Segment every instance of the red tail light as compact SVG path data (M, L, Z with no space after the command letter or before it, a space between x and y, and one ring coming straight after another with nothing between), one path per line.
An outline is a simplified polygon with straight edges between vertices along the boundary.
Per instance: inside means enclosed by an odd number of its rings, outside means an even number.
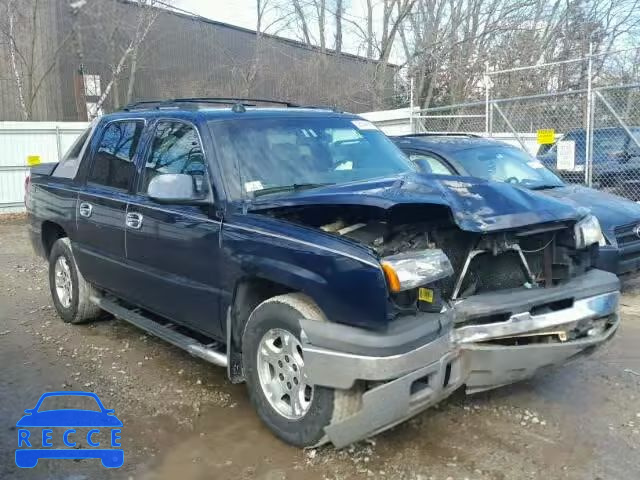
M25 207L26 206L28 206L28 198L30 191L30 184L31 182L30 175L27 175L25 179L24 186L25 193L24 198Z

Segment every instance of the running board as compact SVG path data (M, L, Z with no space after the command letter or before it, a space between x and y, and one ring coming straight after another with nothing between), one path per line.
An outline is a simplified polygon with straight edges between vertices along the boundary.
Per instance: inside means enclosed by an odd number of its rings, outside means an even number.
M145 331L189 352L191 354L219 366L226 367L228 362L226 353L210 347L190 337L175 330L173 325L167 326L161 324L135 311L124 307L116 302L103 297L98 297L92 296L91 301L104 310L110 313L116 317L126 321Z

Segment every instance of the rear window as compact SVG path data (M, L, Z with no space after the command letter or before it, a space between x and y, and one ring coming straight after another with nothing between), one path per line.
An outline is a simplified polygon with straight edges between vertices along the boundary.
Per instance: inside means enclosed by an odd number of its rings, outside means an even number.
M97 122L93 121L90 125L74 142L56 167L52 174L53 177L68 178L75 178L80 164L90 140L94 128Z
M101 140L93 159L91 170L87 179L90 183L123 190L127 189L135 169L133 161L141 135L143 127L143 121L134 121L126 120L112 122L105 129Z

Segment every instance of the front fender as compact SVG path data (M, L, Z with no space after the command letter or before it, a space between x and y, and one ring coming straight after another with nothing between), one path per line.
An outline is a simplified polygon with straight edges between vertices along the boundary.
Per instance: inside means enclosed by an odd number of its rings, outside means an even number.
M363 250L320 232L316 233L307 229L296 229L294 225L289 232L270 228L270 219L265 218L263 222L250 224L238 221L225 222L221 239L229 262L228 268L223 269L227 285L233 285L242 277L256 277L271 281L293 290L305 293L315 301L330 321L369 328L383 328L387 323L387 288L383 273L375 258ZM273 221L281 227L283 222Z

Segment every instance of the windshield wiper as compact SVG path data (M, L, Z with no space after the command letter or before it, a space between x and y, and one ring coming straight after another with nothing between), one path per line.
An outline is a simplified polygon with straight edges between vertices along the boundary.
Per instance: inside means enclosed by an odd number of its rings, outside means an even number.
M330 185L335 185L332 183L301 183L299 184L295 184L278 186L270 187L258 190L253 193L255 197L275 193L295 191L317 188Z
M540 185L535 185L528 188L531 190L542 190L558 188L562 186L563 185L549 184L542 184Z

